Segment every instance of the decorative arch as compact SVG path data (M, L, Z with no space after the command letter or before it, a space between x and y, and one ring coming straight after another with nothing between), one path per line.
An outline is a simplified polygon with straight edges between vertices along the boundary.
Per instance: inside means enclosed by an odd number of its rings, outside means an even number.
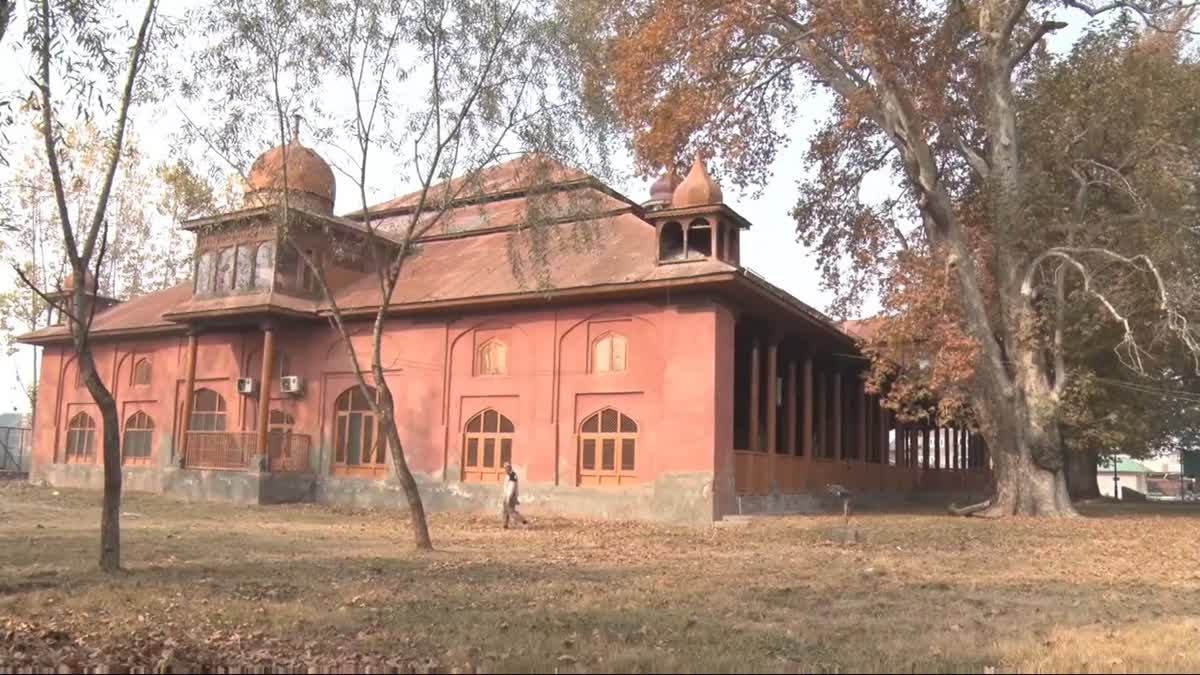
M637 448L640 428L634 419L612 407L606 407L584 418L579 427L578 484L582 486L617 486L636 482Z
M224 398L214 390L206 388L195 389L193 400L193 408L188 427L188 431L202 431L209 432L226 430L227 407Z
M151 384L152 378L152 367L149 358L145 357L141 357L135 361L131 373L131 384L134 386L147 386Z
M364 394L362 388L356 385L342 392L334 402L334 456L332 469L335 473L375 475L386 470L387 441L366 396L377 397L376 389L368 387L368 393Z
M96 426L92 417L85 412L80 411L69 420L67 427L66 445L64 449L63 458L65 463L91 464L95 462L95 438Z
M476 374L482 376L493 376L506 375L508 371L508 346L506 342L498 338L491 338L480 345L476 352Z
M494 409L488 408L477 413L467 421L464 427L464 435L462 480L470 482L493 482L501 480L504 475L503 464L511 462L515 431L515 427L511 420Z
M591 372L595 373L616 372L622 372L626 370L628 365L628 340L626 336L618 332L608 331L593 340L590 352L591 356L590 363Z
M154 425L152 418L142 411L138 411L126 419L122 443L122 464L150 464L152 452Z
M686 258L709 257L713 256L714 236L713 228L709 221L703 218L697 218L690 222L685 240L687 248Z
M685 240L683 227L679 222L671 221L662 224L659 231L658 256L659 261L667 261L684 259L685 253Z

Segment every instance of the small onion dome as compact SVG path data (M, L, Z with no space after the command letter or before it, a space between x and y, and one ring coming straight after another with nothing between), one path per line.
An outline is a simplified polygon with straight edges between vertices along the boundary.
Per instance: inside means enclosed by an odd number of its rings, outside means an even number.
M716 204L722 203L722 192L720 188L708 173L703 160L697 156L685 180L674 190L671 207L678 208Z
M84 275L85 285L87 292L94 295L98 287L97 282L93 274L89 271L85 270ZM61 285L63 292L73 292L75 287L75 279L73 273L68 273L62 281Z
M653 203L670 204L675 190L682 181L674 169L669 169L662 174L651 186L650 191L650 198Z
M312 208L324 213L332 213L336 192L335 176L330 166L313 150L299 143L297 120L292 139L286 146L277 146L263 153L253 164L247 177L245 198L246 206L259 206L279 203L281 194L285 187L284 166L286 156L286 187L293 197L288 200L295 207Z

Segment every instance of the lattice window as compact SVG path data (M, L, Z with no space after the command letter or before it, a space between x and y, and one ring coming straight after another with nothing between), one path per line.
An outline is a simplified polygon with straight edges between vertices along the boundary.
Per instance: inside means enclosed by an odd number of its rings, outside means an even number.
M627 338L621 334L613 333L605 333L593 343L592 356L592 369L594 373L626 371L627 366Z
M477 374L483 376L507 375L507 346L502 340L492 339L487 341L479 347L477 359Z
M463 481L499 481L504 476L503 465L512 460L512 450L515 428L510 419L494 410L486 409L472 417L465 426L464 437Z
M254 288L264 290L270 289L273 277L274 269L274 243L269 241L259 244L256 250L255 262Z
M151 462L154 425L152 419L143 412L138 411L126 420L122 444L123 464L147 464Z
M213 292L215 272L215 266L216 258L213 252L207 252L198 257L196 268L194 292L198 294L210 293Z
M638 434L638 425L632 418L612 408L606 408L586 418L580 426L579 447L579 485L620 485L636 482L636 458Z
M96 426L91 416L84 412L80 412L71 418L67 427L66 446L64 452L64 462L69 463L95 463L95 438Z
M354 386L342 393L335 401L335 445L334 470L346 473L377 473L386 470L386 439L370 405L370 401L359 386ZM373 397L377 395L373 388L369 388L369 395Z
M213 390L203 388L195 391L193 402L193 409L188 430L193 431L224 431L226 427L226 405L222 396Z
M228 292L234 288L234 279L236 255L236 247L231 246L221 250L218 258L216 288L217 293Z

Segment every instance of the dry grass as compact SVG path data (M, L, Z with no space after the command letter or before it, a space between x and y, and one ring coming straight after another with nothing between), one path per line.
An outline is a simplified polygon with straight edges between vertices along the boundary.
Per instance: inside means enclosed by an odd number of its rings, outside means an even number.
M1088 518L1073 522L992 522L950 518L931 512L856 516L859 542L850 546L836 517L766 519L744 529L694 531L624 523L538 519L531 530L503 532L494 520L436 515L431 524L439 551L423 555L412 552L405 523L393 514L302 506L247 508L128 495L124 507L124 575L112 580L94 571L99 497L94 493L13 486L0 488L0 618L1 659L14 659L16 640L34 654L60 648L87 658L154 664L166 648L196 659L286 659L367 655L485 670L696 671L1200 671L1200 569L1196 554L1200 514L1182 506L1090 507Z

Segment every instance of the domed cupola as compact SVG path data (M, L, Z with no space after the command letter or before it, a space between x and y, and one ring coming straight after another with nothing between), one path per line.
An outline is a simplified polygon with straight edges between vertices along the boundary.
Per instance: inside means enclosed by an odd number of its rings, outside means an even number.
M651 189L651 201L646 204L646 219L655 225L657 233L657 259L659 264L695 262L709 260L719 260L736 266L740 266L740 230L749 227L749 223L724 203L722 190L709 173L703 160L697 156L686 177L681 182L673 172L666 173L654 183Z
M287 145L273 147L257 158L251 167L247 179L244 201L246 208L282 204L284 189L288 191L289 205L326 214L332 214L336 195L336 183L334 174L329 164L314 151L299 142L299 116L295 115L291 140Z

